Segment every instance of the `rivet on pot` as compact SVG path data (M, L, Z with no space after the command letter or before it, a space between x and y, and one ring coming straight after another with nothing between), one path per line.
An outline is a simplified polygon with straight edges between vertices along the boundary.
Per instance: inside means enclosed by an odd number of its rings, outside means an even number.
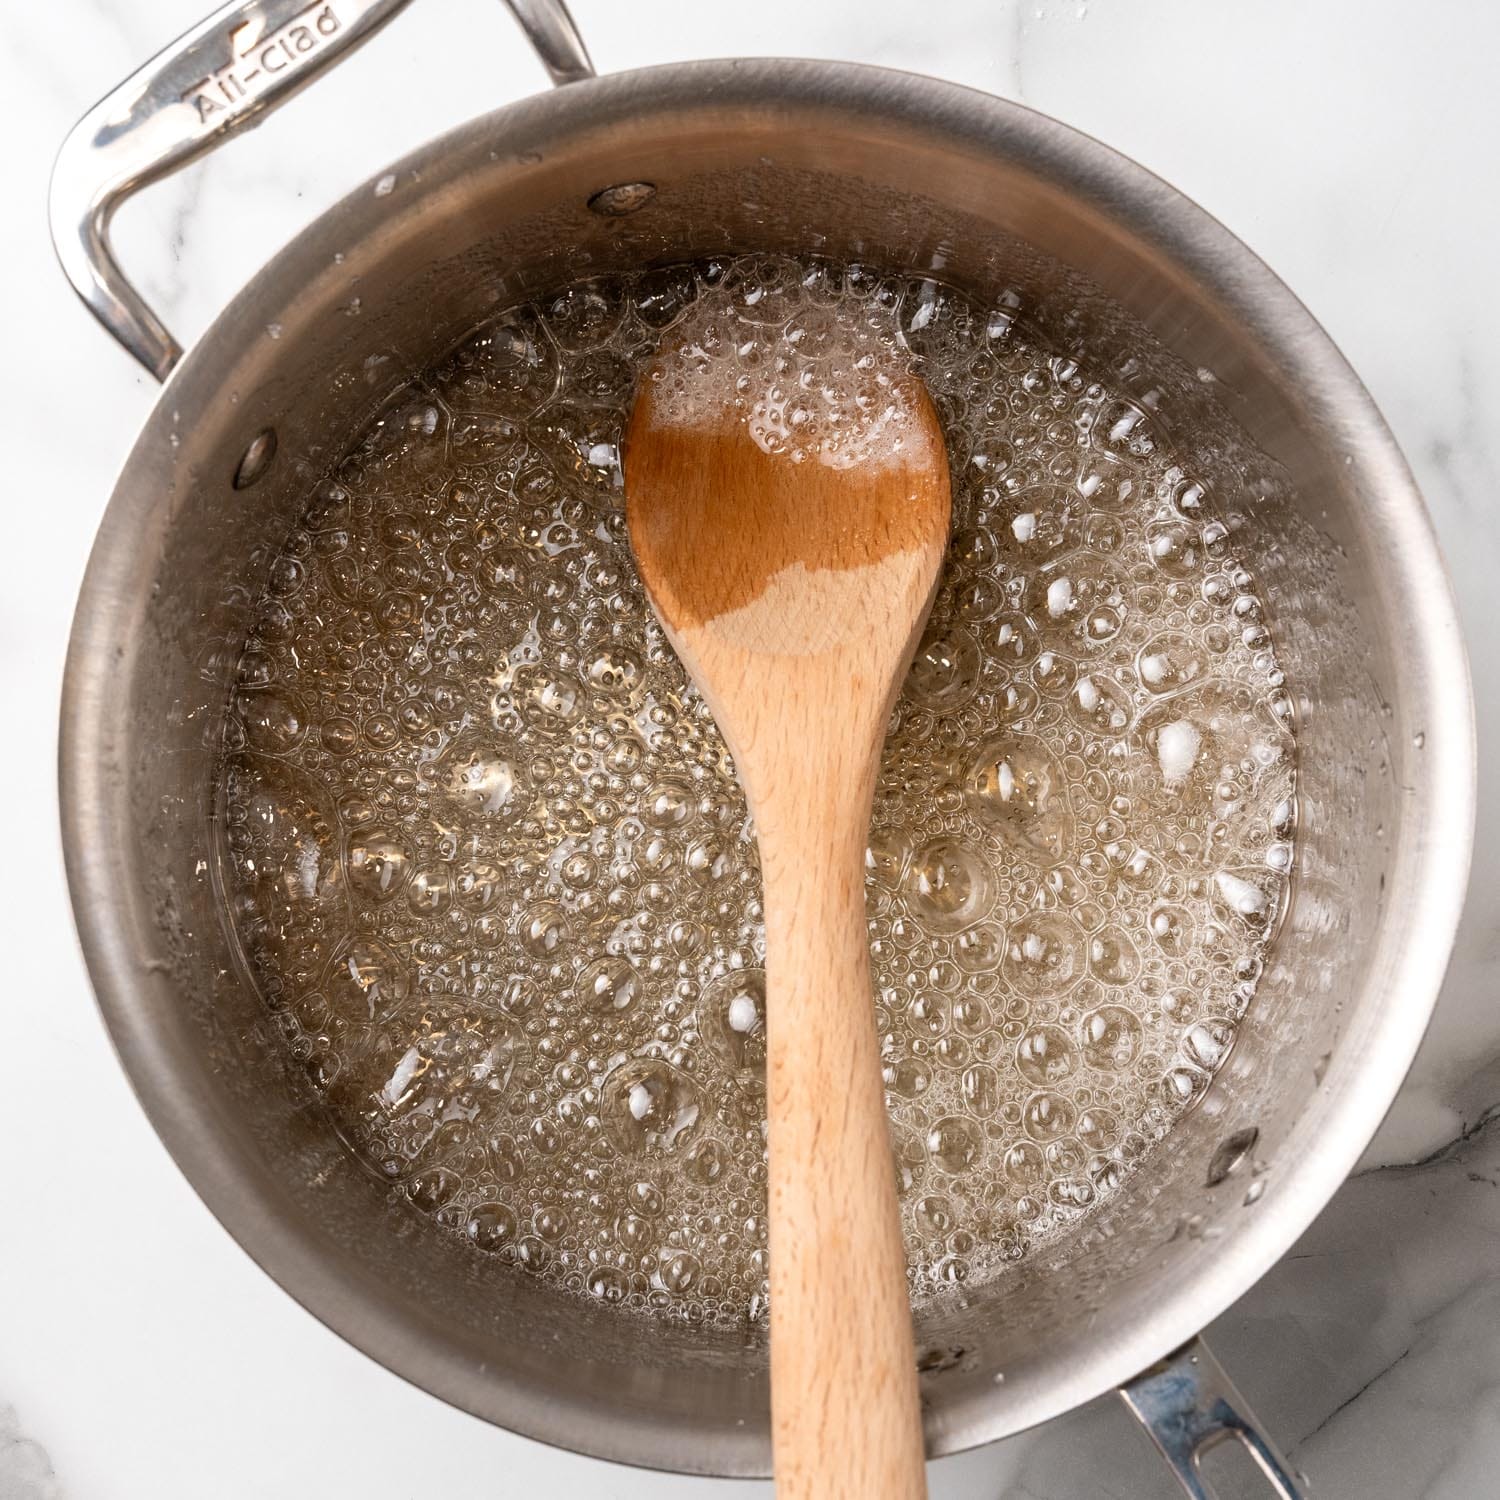
M600 190L587 199L587 207L597 214L607 217L622 217L635 213L643 207L655 196L657 190L654 184L646 182L632 182L614 185Z
M266 473L274 459L277 449L277 436L274 428L266 428L257 434L248 445L238 465L232 482L234 490L243 490L252 486Z
M1224 1181L1255 1145L1259 1137L1258 1127L1250 1127L1234 1133L1225 1139L1216 1150L1209 1164L1206 1186L1215 1187Z
M957 1368L961 1363L966 1352L962 1347L934 1346L919 1351L916 1360L918 1372L922 1374L938 1373Z

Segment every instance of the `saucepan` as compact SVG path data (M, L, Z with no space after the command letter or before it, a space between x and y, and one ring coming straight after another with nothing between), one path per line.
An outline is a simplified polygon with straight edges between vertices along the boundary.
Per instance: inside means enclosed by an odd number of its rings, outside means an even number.
M67 137L52 180L51 225L63 267L91 310L164 387L115 487L87 570L68 657L61 727L62 824L77 925L107 1024L148 1114L189 1180L245 1249L304 1306L378 1361L442 1398L516 1432L616 1461L718 1475L765 1474L769 1459L766 1351L756 1334L637 1324L479 1258L406 1208L349 1157L287 1061L221 920L214 790L234 662L268 568L316 480L400 386L496 309L585 276L735 250L814 252L932 273L1007 307L1122 386L1192 454L1208 484L1255 518L1256 568L1299 720L1299 859L1286 920L1233 1053L1204 1098L1110 1202L1004 1275L921 1312L917 1331L929 1452L942 1455L1003 1437L1119 1387L1193 1493L1204 1493L1196 1459L1215 1440L1243 1440L1283 1495L1296 1484L1196 1335L1287 1251L1350 1171L1390 1103L1429 1019L1459 914L1471 838L1475 778L1468 676L1450 591L1419 493L1368 393L1309 314L1249 250L1174 189L1093 139L1017 105L926 77L829 62L741 60L666 66L597 78L564 6L542 0L509 3L559 88L483 116L427 144L324 214L269 262L185 355L125 278L109 250L109 217L123 197L253 123L403 9L402 0L256 0L223 8L107 96Z

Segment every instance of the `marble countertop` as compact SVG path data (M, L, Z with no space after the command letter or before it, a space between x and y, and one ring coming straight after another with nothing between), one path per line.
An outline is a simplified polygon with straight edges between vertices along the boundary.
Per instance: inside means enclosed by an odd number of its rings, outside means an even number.
M769 1494L769 1488L649 1475L559 1453L486 1426L406 1385L341 1342L274 1288L209 1216L156 1141L114 1060L92 1002L68 916L52 789L55 705L73 599L96 521L155 390L76 305L52 259L42 209L51 154L78 113L199 15L207 0L52 0L7 15L0 117L13 154L0 239L9 357L0 364L10 572L0 602L0 668L12 710L3 750L9 803L0 880L9 962L0 1128L12 1174L0 1226L0 1500L261 1500L267 1494L401 1500L441 1495L555 1494L670 1500ZM737 8L664 0L574 0L575 13L601 71L693 56L790 53L866 60L934 73L1020 100L1109 141L1187 191L1265 257L1322 320L1374 392L1423 485L1453 572L1473 656L1482 766L1500 736L1500 534L1492 494L1500 483L1500 197L1492 189L1500 112L1490 68L1500 49L1500 8L1474 0L1414 11L1407 0L1265 0L1251 7L1175 0L929 0L921 6L768 0ZM1436 1018L1410 1079L1364 1164L1295 1249L1209 1332L1218 1355L1319 1496L1462 1500L1494 1492L1500 1457L1500 1168L1500 1099L1499 790L1482 780L1476 861L1467 912ZM120 215L121 255L178 335L190 340L269 252L340 194L427 136L544 83L495 0L422 0L354 60L248 138L146 194ZM934 1496L1063 1500L1170 1496L1175 1488L1118 1402L1104 1400L1033 1432L932 1466Z

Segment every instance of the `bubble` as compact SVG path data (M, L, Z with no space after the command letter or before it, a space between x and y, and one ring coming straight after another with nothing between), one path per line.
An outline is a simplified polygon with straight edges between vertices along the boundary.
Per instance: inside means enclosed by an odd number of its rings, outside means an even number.
M1152 694L1166 694L1187 686L1203 675L1205 668L1202 652L1180 634L1167 633L1154 636L1136 655L1136 673L1143 687Z
M1046 1162L1041 1148L1030 1141L1019 1141L1007 1148L1004 1157L1004 1169L1011 1182L1020 1187L1031 1187L1043 1182L1047 1172Z
M552 1252L543 1240L533 1235L522 1236L516 1245L516 1261L522 1268L538 1274L544 1271L552 1261Z
M501 895L503 878L500 870L493 864L483 860L470 863L457 872L454 882L454 890L459 903L470 912L480 912L488 910L497 903Z
M501 1135L490 1140L488 1147L490 1168L495 1180L500 1183L514 1182L521 1174L521 1153L513 1138Z
M938 839L925 844L913 857L907 875L905 887L912 905L935 930L955 932L973 924L987 912L991 897L989 877L984 865L972 849L954 840Z
M698 1141L689 1151L685 1161L685 1170L690 1180L700 1186L710 1186L720 1180L731 1165L730 1155L722 1144L712 1139Z
M976 818L1054 860L1064 857L1071 836L1072 820L1067 805L1064 780L1057 766L1035 738L1008 732L985 741L969 768L965 787L970 808Z
M1055 1140L1045 1147L1044 1156L1047 1168L1055 1177L1065 1177L1083 1172L1086 1165L1086 1155L1079 1140L1069 1136Z
M916 1223L923 1233L936 1236L945 1236L954 1226L954 1218L951 1203L947 1198L939 1196L927 1196L918 1201L915 1210Z
M989 1018L985 1003L976 997L961 996L954 999L949 1006L949 1013L952 1025L955 1031L972 1034L982 1033L986 1028Z
M1005 615L995 622L990 631L991 648L998 662L1012 669L1021 667L1033 660L1039 650L1034 624L1023 615Z
M522 310L506 314L456 350L442 372L462 391L483 395L484 404L506 415L527 416L541 407L555 392L559 370L555 348L533 312Z
M400 729L393 716L382 712L372 712L364 719L362 728L363 738L368 745L378 750L387 750L395 746L400 740Z
M1080 1211L1087 1208L1094 1200L1095 1190L1092 1184L1083 1179L1057 1178L1049 1184L1048 1192L1049 1200L1054 1208L1065 1211Z
M564 724L574 722L582 713L584 698L583 690L576 680L563 674L534 677L527 689L527 699L534 714L543 720Z
M650 826L664 829L681 827L693 816L696 801L689 787L682 781L665 779L656 783L643 794L641 801L642 816Z
M681 1250L663 1251L658 1272L661 1284L666 1290L675 1294L686 1293L701 1277L701 1265L697 1258L689 1252Z
M1173 990L1162 994L1160 1005L1163 1016L1168 1020L1181 1023L1190 1020L1196 1014L1197 1006L1196 1001L1192 995L1182 990Z
M533 1216L533 1221L536 1232L544 1239L554 1243L561 1239L568 1227L568 1219L566 1214L552 1206L545 1206L538 1209Z
M1044 650L1037 656L1030 669L1031 682L1041 696L1056 700L1064 698L1075 685L1078 670L1072 661L1051 650Z
M1133 470L1119 459L1105 454L1092 454L1082 461L1075 480L1075 488L1094 511L1119 512L1138 500L1140 487Z
M879 884L894 889L901 884L912 850L911 839L905 830L889 828L872 828L866 854L866 869Z
M600 1301L612 1304L622 1302L626 1297L628 1289L625 1279L617 1269L610 1267L597 1267L589 1271L585 1281L585 1287L588 1295Z
M442 757L427 769L433 781L433 804L460 820L479 820L510 826L526 814L531 804L531 790L525 769L516 759L500 754L483 737L460 735Z
M431 916L440 914L448 909L452 901L452 885L451 874L446 867L416 869L412 874L407 889L407 899L412 911L420 916Z
M734 873L734 861L732 855L713 837L697 840L687 848L684 864L691 877L699 884L706 887L718 886Z
M698 1006L699 1026L705 1038L735 1074L752 1078L764 1074L766 1060L765 975L760 969L734 970L712 982L704 992Z
M778 325L792 316L800 300L796 293L802 279L798 264L786 256L758 255L737 262L725 280L725 290L732 297L739 317L752 325Z
M640 980L633 966L624 958L604 957L589 964L581 973L576 984L576 991L590 1009L608 1014L627 1011L636 1003L640 993Z
M1085 941L1082 933L1071 919L1055 913L1039 913L1024 918L1012 926L1008 935L1005 957L1006 978L1021 995L1055 996L1066 990L1079 975L1085 961Z
M1233 1045L1236 1035L1234 1024L1224 1019L1206 1018L1190 1028L1185 1034L1183 1040L1183 1050L1193 1062L1210 1072L1219 1067Z
M999 969L1004 957L1005 947L1002 933L998 927L989 923L979 923L954 936L952 940L952 951L959 968L969 974L993 973Z
M603 344L622 316L622 308L597 284L583 283L567 289L546 303L543 312L548 332L564 350L583 350Z
M320 734L322 744L332 755L341 756L351 754L357 749L360 739L358 726L350 719L338 716L334 716L325 720L321 725Z
M411 858L405 841L390 832L368 830L350 838L346 851L346 865L349 887L356 900L381 903L399 894L410 876Z
M1065 1030L1055 1025L1041 1025L1028 1031L1016 1046L1016 1065L1023 1078L1036 1086L1051 1086L1064 1080L1074 1072L1076 1051Z
M1193 927L1191 916L1181 907L1166 902L1152 909L1148 919L1148 927L1154 942L1159 949L1169 957L1180 957L1190 949L1192 941Z
M1278 915L1280 883L1275 876L1266 871L1248 870L1221 870L1214 875L1213 889L1215 909L1231 921L1256 932L1266 932Z
M999 1079L995 1069L987 1064L978 1064L965 1069L961 1079L961 1093L964 1104L968 1109L981 1118L993 1115L997 1110L1001 1097L1001 1089Z
M1272 801L1273 777L1290 771L1291 735L1267 713L1261 712L1248 688L1210 679L1174 695L1142 714L1137 727L1152 758L1143 764L1145 790L1170 800L1180 811L1227 810L1220 788L1222 768L1236 768L1246 779L1246 791L1258 794L1263 786L1267 801ZM1168 764L1161 763L1163 732L1168 733ZM1190 726L1191 737L1181 728L1173 729L1174 724ZM1236 804L1241 794L1232 791L1229 801Z
M1140 1047L1142 1032L1141 1022L1132 1011L1118 1005L1105 1005L1092 1010L1083 1018L1080 1028L1083 1057L1090 1067L1107 1072L1122 1072L1132 1064Z
M407 1186L407 1195L415 1207L426 1213L436 1212L455 1196L461 1184L457 1175L443 1167L436 1167L418 1174L410 1180Z
M375 820L375 810L367 800L356 792L340 797L338 804L338 815L349 828L358 828Z
M643 670L639 655L625 648L611 647L597 653L589 662L587 673L590 684L603 692L620 695L629 695L640 682Z
M564 910L555 903L541 902L532 907L520 918L519 935L522 946L532 956L540 958L550 957L564 947L571 937L569 921Z
M905 696L911 701L936 711L951 711L959 707L971 697L977 684L979 653L974 637L964 628L955 626L941 631L929 630L920 642L905 685Z
M1115 851L1118 857L1110 859L1110 877L1116 885L1133 894L1153 893L1161 888L1166 877L1161 861L1140 848L1130 849L1124 846L1116 846Z
M247 745L253 750L272 755L290 753L301 743L307 731L306 714L294 697L276 690L240 693L238 698L239 714Z
M1043 1143L1054 1141L1070 1132L1076 1121L1076 1109L1064 1096L1046 1092L1033 1093L1023 1108L1022 1123L1027 1135L1034 1141Z
M1177 1067L1168 1072L1162 1082L1161 1091L1165 1102L1174 1109L1183 1110L1195 1104L1208 1087L1209 1076L1195 1068Z
M1084 615L1082 633L1088 645L1097 647L1112 641L1119 635L1124 623L1124 611L1120 605L1108 602L1092 604Z
M646 273L637 285L635 296L636 314L651 328L665 328L678 319L697 296L697 288L691 273L681 267L670 267L662 270Z
M686 958L698 952L705 940L705 931L701 924L694 922L677 922L672 924L668 932L668 941L673 953L680 958Z
M261 864L247 873L263 932L282 935L303 920L329 919L342 912L345 898L343 871L339 853L337 816L321 786L286 762L255 759L236 767L230 789L244 827L283 852L279 867Z
M630 1185L627 1196L633 1211L647 1218L656 1218L664 1211L665 1203L661 1191L651 1181L637 1180Z
M477 1205L470 1214L465 1229L470 1242L478 1249L492 1253L514 1246L517 1228L516 1214L510 1208L500 1202L488 1202Z
M1196 528L1177 522L1162 522L1148 526L1146 533L1146 551L1151 561L1160 572L1169 578L1184 579L1195 576L1203 565L1203 550Z
M1079 727L1097 734L1117 736L1128 728L1132 715L1130 698L1117 682L1101 674L1089 673L1078 676L1066 700L1070 717Z
M383 1022L390 1019L401 1007L410 992L410 975L391 948L376 939L352 937L332 955L323 980L323 990L336 1011L351 1020L363 1022Z
M628 1213L618 1216L615 1222L615 1235L617 1240L629 1249L638 1252L647 1248L653 1241L653 1231L648 1221L637 1215Z
M929 1154L934 1163L944 1171L955 1175L964 1172L978 1156L982 1143L978 1132L971 1122L959 1116L950 1116L935 1123L928 1132L926 1143Z
M440 1122L470 1115L479 1094L499 1095L505 1089L525 1048L505 1018L474 1015L448 1006L432 1006L422 1011L405 1036L391 1036L369 1059L371 1099L383 1116L417 1126L421 1133L408 1138L411 1147L420 1147Z
M1131 939L1124 932L1106 928L1089 939L1089 970L1093 976L1106 984L1118 986L1133 983L1140 970L1140 958Z
M672 1152L691 1135L700 1117L699 1090L689 1077L660 1059L645 1057L622 1064L609 1075L603 1090L602 1115L610 1140L621 1153L634 1158Z
M1027 489L1006 497L994 512L993 524L1001 541L1003 553L1020 567L1042 567L1056 561L1077 548L1082 539L1082 507L1078 496L1064 484L1053 487Z
M1122 1132L1118 1118L1108 1110L1096 1107L1082 1111L1075 1125L1079 1141L1087 1149L1098 1152L1107 1151L1117 1144Z
M1004 591L996 581L987 577L977 577L953 585L953 612L960 618L969 622L984 622L999 611L1005 600Z
M932 1070L923 1059L909 1056L887 1065L882 1070L883 1080L887 1088L906 1098L916 1098L925 1093L932 1084Z

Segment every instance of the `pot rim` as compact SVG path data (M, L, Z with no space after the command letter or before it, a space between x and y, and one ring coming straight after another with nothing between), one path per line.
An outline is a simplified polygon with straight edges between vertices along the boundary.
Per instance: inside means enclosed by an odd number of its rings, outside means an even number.
M1006 1387L1004 1408L973 1399L928 1432L930 1457L960 1451L1030 1427L1110 1390L1197 1333L1276 1262L1331 1198L1369 1142L1401 1084L1430 1018L1462 908L1473 831L1476 770L1471 689L1451 590L1424 504L1392 436L1362 384L1314 318L1259 258L1195 203L1135 162L1083 133L1019 104L928 76L851 63L777 59L735 59L670 64L597 78L504 106L428 141L392 169L445 178L509 133L565 131L598 103L666 107L711 99L748 108L799 105L871 114L1004 158L1068 191L1179 269L1242 323L1293 391L1321 393L1325 424L1335 425L1359 493L1381 497L1376 538L1392 591L1425 603L1393 626L1432 727L1414 788L1425 816L1409 857L1420 874L1401 926L1422 940L1405 944L1386 975L1381 1019L1341 1093L1324 1080L1323 1146L1302 1154L1279 1175L1276 1214L1251 1217L1153 1313L1099 1343L1092 1359L1024 1391ZM176 1076L142 995L140 968L103 851L114 831L100 813L117 770L93 752L109 719L112 667L128 604L122 560L142 545L155 497L128 477L166 442L175 394L197 380L222 329L238 326L260 290L284 277L316 223L271 258L198 341L171 376L121 473L95 543L77 605L64 680L59 745L62 832L75 920L101 1011L126 1073L157 1133L197 1193L256 1263L320 1321L388 1369L452 1404L514 1432L582 1454L654 1468L742 1476L769 1472L765 1432L686 1429L595 1404L587 1410L540 1398L517 1380L476 1382L474 1369L452 1350L433 1349L399 1313L366 1300L337 1273L310 1238L277 1219L260 1184L246 1181L216 1129L214 1102ZM358 187L327 214L351 208L369 192Z

